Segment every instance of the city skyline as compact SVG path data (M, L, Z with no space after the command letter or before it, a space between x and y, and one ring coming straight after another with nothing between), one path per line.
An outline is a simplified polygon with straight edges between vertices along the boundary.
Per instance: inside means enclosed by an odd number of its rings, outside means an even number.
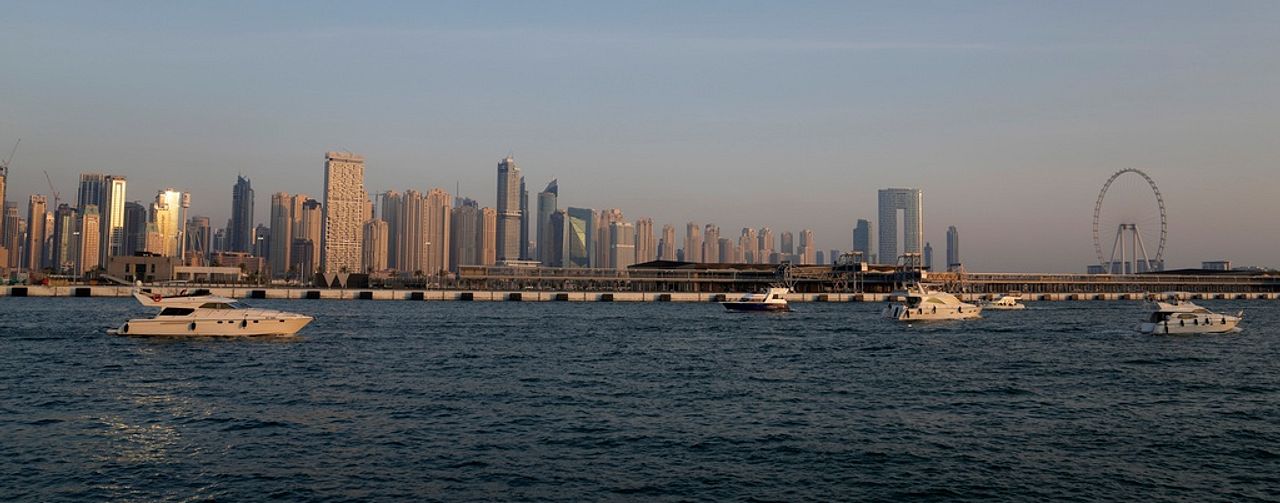
M152 14L92 4L20 5L13 10L10 29L0 34L15 98L0 105L0 148L24 138L6 182L7 199L23 208L30 194L44 194L52 204L44 170L67 201L81 172L126 176L130 200L148 204L152 193L169 186L192 194L191 214L208 216L217 228L231 216L226 188L238 171L253 179L261 206L274 191L320 195L322 183L314 174L315 152L347 149L369 156L369 190L460 186L458 194L492 207L492 159L515 153L531 188L559 179L562 207L616 208L664 226L714 222L736 243L741 227L815 231L818 247L845 249L857 219L876 221L876 188L913 187L926 191L924 241L943 243L948 225L965 230L965 267L972 270L1079 272L1095 261L1089 231L1092 203L1105 177L1123 168L1140 167L1159 182L1169 208L1168 268L1193 267L1205 260L1226 259L1241 265L1280 266L1270 171L1280 149L1263 133L1277 127L1274 65L1262 65L1277 41L1274 3L1245 3L1229 12L1199 4L1170 2L1058 11L1011 5L853 7L833 3L753 8L725 20L721 7L707 4L598 10L497 4L471 12L436 6L407 6L395 17L353 8L323 15L287 15L263 6L249 19L218 6L169 6ZM351 70L383 77L359 82L325 78L335 57L357 54ZM515 80L491 79L494 70L523 76Z

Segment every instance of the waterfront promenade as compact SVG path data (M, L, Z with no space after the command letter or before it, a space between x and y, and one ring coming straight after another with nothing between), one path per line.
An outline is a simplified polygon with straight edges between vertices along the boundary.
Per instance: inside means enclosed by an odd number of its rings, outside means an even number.
M389 289L342 289L235 286L231 287L193 287L152 286L143 288L167 295L174 295L185 289L205 289L215 295L243 299L306 299L329 300L536 302L718 302L742 293L639 292L629 291L602 292L560 291L439 290ZM64 286L0 286L0 297L130 297L132 286L113 286L68 285ZM1125 293L1087 293L1071 292L1022 294L1023 301L1140 301L1148 298L1152 293L1136 291ZM892 295L883 293L792 293L787 296L789 302L883 302L892 300ZM1280 292L1187 292L1191 299L1246 300L1280 300ZM979 293L963 293L957 295L966 301L990 300L995 294Z

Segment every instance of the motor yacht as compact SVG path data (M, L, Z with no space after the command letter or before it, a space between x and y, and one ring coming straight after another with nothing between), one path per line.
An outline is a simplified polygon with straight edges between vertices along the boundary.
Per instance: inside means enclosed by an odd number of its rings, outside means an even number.
M903 302L895 302L885 307L881 316L901 321L934 320L956 320L980 318L982 307L962 301L953 294L927 288L923 285L917 285L905 291L894 292L895 296L903 298Z
M1021 296L1013 295L1003 295L989 302L982 303L983 309L998 310L1021 310L1026 308L1026 305L1020 303Z
M790 288L769 288L762 293L747 294L737 299L721 302L722 306L731 311L791 311L785 296L790 292Z
M1216 313L1189 301L1175 298L1167 301L1156 301L1154 310L1147 321L1138 326L1138 331L1147 334L1198 334L1231 332L1240 330L1236 327L1242 319L1243 311L1237 312L1235 316Z
M252 308L234 299L212 295L205 291L198 291L191 294L182 293L172 296L144 292L135 287L133 295L143 306L161 309L154 318L129 320L117 329L107 330L110 334L137 336L243 336L294 335L314 319L310 316L274 310Z

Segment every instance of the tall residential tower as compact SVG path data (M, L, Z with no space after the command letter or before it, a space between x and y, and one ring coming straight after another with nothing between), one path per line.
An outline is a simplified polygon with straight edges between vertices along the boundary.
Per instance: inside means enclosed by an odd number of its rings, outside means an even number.
M362 228L368 208L368 199L364 186L364 157L356 154L330 151L325 154L324 200L321 209L323 216L319 263L324 273L348 272L355 273L362 271Z
M879 262L895 263L900 253L922 254L923 236L922 191L918 189L891 188L879 190ZM901 230L903 238L902 242L903 248L899 250L899 241L898 210L903 211L903 217Z

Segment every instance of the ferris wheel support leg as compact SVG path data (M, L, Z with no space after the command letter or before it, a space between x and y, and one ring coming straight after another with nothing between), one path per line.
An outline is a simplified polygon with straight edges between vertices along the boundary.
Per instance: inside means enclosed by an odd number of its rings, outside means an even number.
M1116 251L1118 247L1121 254L1121 264L1119 273L1123 274L1124 251L1122 241L1124 227L1122 223L1117 232L1114 240L1110 258L1105 268L1108 273L1116 273L1115 268L1116 260Z
M1134 232L1136 242L1135 261L1136 263L1137 254L1140 250L1144 265L1148 273L1154 269L1152 265L1140 233L1135 223Z

